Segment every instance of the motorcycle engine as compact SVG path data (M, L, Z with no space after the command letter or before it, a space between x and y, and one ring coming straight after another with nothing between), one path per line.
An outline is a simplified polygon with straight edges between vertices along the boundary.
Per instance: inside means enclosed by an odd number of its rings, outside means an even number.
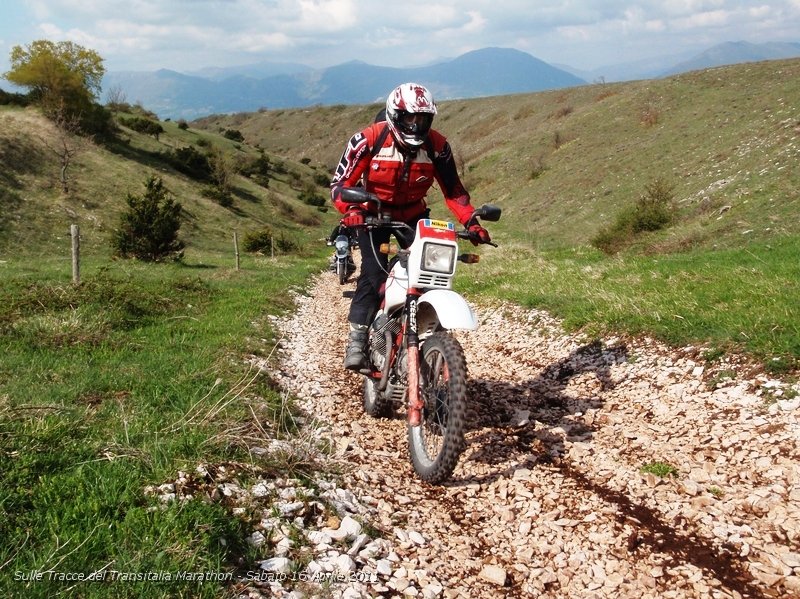
M384 314L380 314L373 322L369 332L369 346L370 356L373 366L381 371L389 354L391 341L387 345L386 333L390 332L390 338L393 339L400 330L400 324L398 320L390 318Z
M401 329L399 318L391 318L384 314L380 314L375 320L370 328L369 341L369 352L374 367L378 370L383 370L386 361L389 357L393 341ZM405 357L405 349L401 347L399 355L395 359L393 368L388 374L388 379L383 393L386 398L399 405L403 405L407 384L407 365ZM387 343L387 331L390 335Z

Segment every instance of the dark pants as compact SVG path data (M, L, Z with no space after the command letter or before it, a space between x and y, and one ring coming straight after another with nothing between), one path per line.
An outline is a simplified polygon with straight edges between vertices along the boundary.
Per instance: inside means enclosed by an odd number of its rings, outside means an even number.
M408 248L413 241L414 234L406 228L396 230L385 228L369 230L359 227L357 238L361 256L361 269L351 303L348 320L353 324L364 325L369 325L378 309L380 301L380 289L388 276L388 256L379 252L381 244L388 243L393 233L402 249ZM414 218L406 223L415 231L418 220L427 217L427 212Z

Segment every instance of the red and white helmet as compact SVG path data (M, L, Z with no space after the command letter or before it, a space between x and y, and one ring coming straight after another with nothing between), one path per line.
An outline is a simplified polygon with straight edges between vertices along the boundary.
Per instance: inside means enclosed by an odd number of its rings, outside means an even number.
M386 119L390 129L397 141L412 148L418 148L423 144L430 130L434 116L437 112L433 97L429 90L423 86L415 83L404 83L393 90L389 95L386 102Z

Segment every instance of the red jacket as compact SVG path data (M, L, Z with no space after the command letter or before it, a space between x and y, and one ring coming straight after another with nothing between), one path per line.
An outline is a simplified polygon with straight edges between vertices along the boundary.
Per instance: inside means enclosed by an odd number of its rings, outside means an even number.
M338 188L343 187L355 187L362 179L362 175L366 174L365 188L378 196L390 211L393 219L407 221L422 214L426 208L425 197L434 181L438 182L448 207L463 225L475 211L470 202L470 197L460 180L450 146L445 137L434 129L430 131L426 143L413 154L404 154L388 130L380 149L373 148L388 127L384 121L371 125L351 137L337 167L331 183L331 195L335 206L342 213L347 212L348 204L338 200Z

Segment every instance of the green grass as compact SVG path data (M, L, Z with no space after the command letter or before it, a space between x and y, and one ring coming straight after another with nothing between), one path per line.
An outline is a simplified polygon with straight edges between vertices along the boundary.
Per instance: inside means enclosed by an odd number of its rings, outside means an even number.
M800 97L800 59L734 65L654 80L582 86L546 92L440 102L435 127L449 137L460 173L476 206L489 201L503 207L503 219L487 226L502 248L481 250L486 261L463 276L476 299L488 296L554 312L574 331L648 334L673 344L703 344L707 351L745 351L779 374L798 366L798 256L800 252L800 112L792 99ZM349 136L372 120L377 105L364 105L212 116L192 125L212 131L235 126L250 141L286 157L334 167ZM661 231L622 231L617 255L608 257L590 248L591 240L634 207L656 181L670 191L670 212ZM450 217L437 191L428 198L435 218Z
M63 262L40 262L34 269L21 261L5 262L0 287L0 478L0 592L3 596L50 597L57 595L88 597L219 597L225 582L115 580L80 582L57 579L67 573L118 572L143 573L213 572L231 573L247 555L245 524L220 504L197 499L163 505L145 493L145 487L175 480L179 470L192 472L198 463L244 463L265 472L276 465L253 461L243 444L243 431L257 434L253 414L272 424L284 410L284 401L264 376L256 377L245 364L245 354L270 355L276 339L266 317L291 308L290 287L300 290L310 272L318 270L321 259L282 258L275 261L246 256L238 273L226 258L205 255L203 264L189 258L185 264L144 265L134 262L88 260L81 287L72 286ZM44 572L42 582L22 579L32 572Z
M476 267L461 269L461 288L478 297L488 296L546 310L563 319L569 330L583 329L589 335L622 333L651 335L676 345L707 344L715 353L741 351L756 357L775 373L785 372L797 367L800 360L800 307L795 299L800 295L800 237L792 236L739 248L649 256L627 255L609 258L590 248L536 252L515 244L483 251L483 261Z
M276 468L276 463L254 462L245 447L262 424L286 431L283 401L267 379L247 371L244 354L269 355L275 341L267 316L291 308L287 289L300 286L324 264L322 238L336 218L303 203L299 195L334 168L348 136L373 120L377 105L275 111L211 117L182 130L168 122L159 140L126 131L111 144L82 143L70 169L70 194L59 192L51 126L34 109L0 108L0 330L0 595L32 597L217 597L224 593L224 582L78 581L50 580L47 572L232 572L247 554L244 523L218 504L197 499L163 505L144 491L200 464L243 463L256 470ZM461 268L457 287L477 300L494 298L548 311L587 335L647 334L676 345L697 344L708 361L735 350L756 357L773 373L786 374L800 363L800 217L800 183L797 98L800 94L800 59L733 66L663 79L441 103L436 127L448 136L474 203L495 202L504 208L503 220L488 225L500 248L480 248L482 263ZM182 265L110 261L109 239L129 193L138 193L151 173L157 173L184 208L186 219L179 235L188 245ZM257 156L256 143L267 151L274 169L267 189L244 177L235 177L233 206L226 209L203 195L203 186L174 171L163 159L163 152L187 145L223 147L238 162ZM664 230L638 234L616 255L607 257L588 242L658 179L674 190L674 218ZM241 272L233 271L232 236L266 228L288 235L306 257L244 258ZM81 287L70 284L69 225L80 224L84 259ZM252 145L232 142L219 134L229 128L240 130ZM430 197L434 217L448 216L436 191ZM33 572L43 573L44 581L23 580Z
M675 467L665 462L659 461L655 461L644 464L639 470L643 473L649 473L661 478L677 476L678 472Z

